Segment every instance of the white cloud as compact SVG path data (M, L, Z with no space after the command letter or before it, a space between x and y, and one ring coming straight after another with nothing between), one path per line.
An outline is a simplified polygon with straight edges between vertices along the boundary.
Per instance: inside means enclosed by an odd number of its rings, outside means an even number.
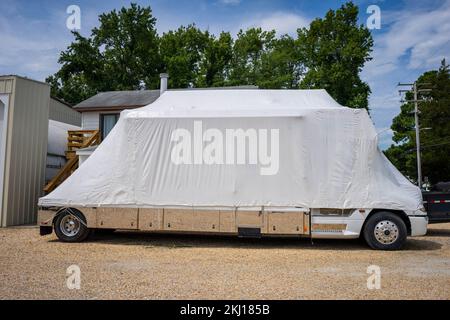
M426 10L420 7L411 9L408 7L401 11L393 12L381 12L383 25L382 28L390 28L386 32L374 36L375 44L373 55L374 59L368 63L365 72L370 76L381 76L400 68L404 69L406 67L410 69L427 68L435 68L441 59L446 56L448 58L450 51L450 40L448 36L450 33L450 0L447 0L439 7L433 10ZM401 65L403 57L407 59L407 65Z
M367 63L362 73L362 78L369 83L372 91L369 101L372 118L378 128L384 128L390 126L393 118L400 112L401 98L398 93L397 82L412 82L426 70L437 69L441 59L450 55L450 40L448 36L450 32L450 0L445 0L437 7L430 9L430 5L422 2L408 2L403 9L394 11L387 11L380 5L381 9L382 29L373 31L374 45L373 60ZM388 131L379 136L380 145L384 148L390 146L392 133Z
M310 19L294 13L286 12L279 11L268 15L258 15L248 20L241 25L241 28L245 30L246 29L252 27L261 27L262 29L267 31L272 30L277 30L278 35L287 34L294 35L299 27L300 28L309 26Z
M0 12L0 74L16 74L43 81L48 76L54 73L59 69L58 60L61 51L65 49L73 39L71 32L66 27L66 20L68 16L65 10L66 6L61 6L56 9L49 9L44 16L34 19L27 18L22 16L20 7L16 8L12 2L8 7L11 12L15 12L12 19L10 14ZM96 24L97 18L93 11L82 9L82 27L81 32L85 35L89 35L92 26Z
M220 0L219 2L226 5L236 5L240 4L241 0Z
M37 21L31 22L19 17L15 18L14 25L3 16L0 15L0 27L2 31L0 34L0 74L10 73L29 76L43 81L46 76L55 71L59 54L62 37L56 33L53 33L44 22ZM35 30L45 30L45 32L36 33ZM18 29L18 25L23 26Z
M372 106L376 106L377 108L384 109L389 109L398 106L401 99L396 86L392 87L388 86L385 86L385 91L378 95L371 95L369 99L369 104Z
M378 144L382 150L386 150L392 143L393 131L389 128L383 127L385 128L376 128L378 137Z

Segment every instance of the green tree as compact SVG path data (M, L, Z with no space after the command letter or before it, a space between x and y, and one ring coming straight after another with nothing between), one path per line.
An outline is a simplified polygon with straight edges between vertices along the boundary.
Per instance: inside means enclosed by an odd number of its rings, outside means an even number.
M78 32L73 32L75 39L67 49L66 51L62 52L58 61L62 65L59 71L54 76L49 76L46 80L51 86L51 91L52 95L60 98L67 102L74 104L88 98L96 93L107 89L106 84L106 76L104 72L104 61L97 47L93 44L92 40L81 36Z
M342 105L355 108L368 108L368 98L370 91L368 84L362 81L359 75L365 63L371 59L370 54L372 50L373 40L369 30L363 25L358 25L358 7L351 2L348 2L335 11L330 9L323 18L314 19L308 28L299 29L297 43L301 52L301 58L307 70L304 78L301 83L301 88L320 88L325 89Z
M261 70L256 84L261 88L272 89L291 89L298 88L301 77L304 72L303 64L300 58L300 53L294 39L288 35L284 35L278 39L273 40L271 50L265 51L261 58Z
M419 93L419 99L427 101L419 104L420 113L419 118L420 126L422 170L424 177L428 177L430 183L434 184L440 181L450 181L450 162L448 158L450 154L450 74L449 67L443 59L440 69L426 72L418 78L417 83L428 84L424 87L431 88L431 92L425 92ZM417 180L416 149L415 135L414 108L414 103L406 103L401 106L401 111L399 115L394 118L391 128L394 132L393 139L394 143L385 153L391 161L400 171L413 180ZM412 93L407 93L406 99L410 100L414 99Z
M275 39L275 31L264 31L260 28L251 28L245 31L240 30L234 43L233 50L233 54L230 65L230 72L228 80L228 84L233 86L240 85L257 85L261 78L262 60L262 56L272 49Z
M210 36L208 32L203 32L194 25L190 25L187 27L182 26L175 31L170 31L163 34L160 40L160 53L163 65L163 69L169 73L169 86L172 88L184 88L197 86L197 81L200 68L200 64L209 40Z
M203 57L200 63L200 67L197 81L196 82L198 87L210 87L225 86L227 82L227 78L230 68L230 64L233 54L233 40L229 32L222 32L217 39L213 34L209 37L203 53Z
M370 92L368 85L359 79L359 72L368 59L372 44L372 39L367 29L357 25L358 8L350 2L335 11L330 10L324 18L313 21L309 29L298 29L298 39L285 35L276 38L276 30L264 31L260 28L251 28L245 31L240 30L235 41L227 31L216 36L199 29L194 25L182 26L174 31L168 31L159 38L155 26L156 22L150 7L141 7L135 4L99 15L99 28L94 28L90 37L85 38L74 31L75 39L59 58L60 70L46 79L52 88L52 94L68 102L75 104L101 91L118 90L154 89L159 87L159 72L169 72L169 87L174 88L255 85L265 89L284 88L325 88L339 103L352 107L367 107L367 98Z
M129 8L123 8L119 11L114 10L99 16L100 26L92 30L91 38L86 38L73 31L75 39L66 50L62 52L58 61L61 65L60 70L46 79L52 89L52 94L70 103L75 104L101 91L116 90L134 90L144 87L156 89L159 85L159 72L161 68L158 47L158 38L155 27L156 20L152 15L151 7L144 8L132 3Z
M150 7L141 7L133 2L129 8L124 7L118 11L114 10L108 13L99 15L100 27L92 30L93 42L97 48L103 48L102 52L102 56L104 60L105 73L109 75L110 86L116 90L139 89L144 82L147 88L156 88L159 83L159 77L158 72L161 68L158 50L158 38L155 26L157 20L152 16L152 11Z

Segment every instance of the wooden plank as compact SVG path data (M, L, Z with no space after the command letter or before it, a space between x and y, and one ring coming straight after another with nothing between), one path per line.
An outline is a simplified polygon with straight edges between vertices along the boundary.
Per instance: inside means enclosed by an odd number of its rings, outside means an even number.
M70 142L72 143L68 143L68 147L71 148L71 147L82 148L83 144L84 143Z
M203 232L219 232L220 228L220 210L194 210L193 215L193 227L192 231Z
M73 159L73 158L77 157L77 156L75 151L66 151L65 153L67 161L68 160Z
M84 148L98 144L100 142L99 137L100 137L99 132L98 130L96 133L95 133L90 137L83 143L83 147L81 148Z
M155 231L162 230L163 228L163 209L143 208L144 209L139 209L138 214L139 217L138 222L139 220L138 226L139 230L147 230L151 231L151 230Z
M97 208L97 228L122 229L126 229L133 230L138 228L138 208Z
M88 228L97 228L97 210L96 208L92 208L84 207L82 208L75 208L78 210L84 215L86 219L86 223Z
M263 228L264 224L264 219L263 214L259 211L241 211L237 210L236 213L236 226L238 227L253 228Z
M163 229L170 231L194 231L193 225L194 219L194 209L164 209L164 224Z
M303 220L304 212L267 212L268 220L268 227L267 234L303 234Z
M220 210L220 229L219 227L220 232L234 233L237 232L236 223L236 215L235 210Z
M80 136L70 136L68 139L71 141L79 141L83 142L85 139L84 137Z
M75 130L70 130L68 131L69 135L78 135L93 134L99 131L97 130L81 130L73 131Z
M78 157L75 157L75 158L68 160L64 166L57 174L44 188L44 192L48 193L52 191L69 176L76 167L78 164Z

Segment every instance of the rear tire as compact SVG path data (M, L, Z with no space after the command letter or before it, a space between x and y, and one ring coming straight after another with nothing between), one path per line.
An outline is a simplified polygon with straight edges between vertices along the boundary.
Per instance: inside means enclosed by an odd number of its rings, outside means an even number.
M381 250L400 250L406 241L407 235L407 228L404 221L397 215L390 212L378 212L371 216L366 223L363 231L363 235L366 242L372 249Z
M57 218L54 224L54 231L60 241L67 242L81 242L85 240L89 235L90 231L87 227L86 223L86 219L82 213L78 210L72 208L70 209L65 209L59 213L58 212Z

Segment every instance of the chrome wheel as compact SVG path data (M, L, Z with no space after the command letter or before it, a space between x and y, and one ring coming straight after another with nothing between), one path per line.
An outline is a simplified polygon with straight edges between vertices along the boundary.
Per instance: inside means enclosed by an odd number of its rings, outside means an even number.
M398 238L399 236L399 229L397 225L393 222L388 220L383 220L376 224L374 231L374 234L377 241L382 244L391 244L395 242Z
M60 229L62 233L66 236L71 237L75 236L79 233L80 229L80 221L75 217L71 215L66 215L61 219L60 224Z

